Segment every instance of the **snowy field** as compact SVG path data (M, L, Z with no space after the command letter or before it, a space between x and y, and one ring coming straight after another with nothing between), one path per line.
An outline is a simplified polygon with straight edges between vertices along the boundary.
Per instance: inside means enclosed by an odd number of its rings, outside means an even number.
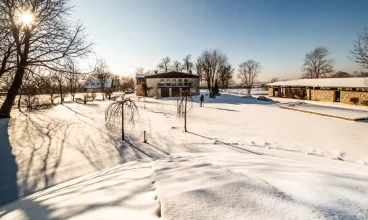
M0 207L0 219L7 219L160 219L180 220L223 219L337 219L366 219L368 215L368 172L354 171L291 159L248 153L189 153L162 157L151 162L145 160L131 162L75 179L23 198L7 205Z
M327 115L337 117L339 117L350 120L368 120L368 107L352 108L333 105L321 105L303 102L304 101L297 101L293 102L290 102L280 106L285 107L291 109L300 110L313 113Z
M85 105L71 102L56 106L51 109L23 114L14 111L12 120L0 120L0 155L3 166L9 168L2 171L7 178L0 177L0 200L4 203L40 190L71 179L94 172L103 173L106 169L121 163L137 160L165 159L170 155L187 153L203 157L199 159L189 157L185 166L205 160L213 166L219 166L222 170L216 174L221 179L208 183L212 191L218 189L219 197L200 197L198 202L216 198L220 200L222 195L226 195L227 191L221 191L222 183L221 176L235 181L239 190L257 196L262 194L253 188L246 188L247 182L258 185L270 195L261 196L266 204L279 208L292 206L306 215L304 219L320 218L325 219L363 219L368 216L366 207L368 166L368 138L366 134L368 123L348 121L282 109L278 100L270 102L241 98L236 95L224 94L214 99L205 98L205 108L200 108L197 102L188 114L188 133L183 133L183 121L176 117L175 100L145 98L137 102L140 112L135 127L129 126L126 131L129 143L120 141L120 129L110 132L105 128L104 111L111 101L96 101ZM25 211L28 206L37 211L39 206L46 207L43 218L73 218L65 214L66 208L84 204L90 215L100 207L87 199L75 199L66 200L67 205L56 205L65 198L56 193L51 201L45 200L44 196L37 196L40 200L31 199L36 204L24 204L12 203L0 208L0 218L12 216L15 212L27 219L32 215ZM170 190L159 191L171 186L162 183L157 179L155 188L161 204L164 219L181 219L170 216L170 211L165 205L175 204L175 200L170 200ZM125 202L115 204L112 200L120 201L114 188L107 196L107 206L124 206ZM130 178L133 182L138 181L123 172L110 180L101 180L96 186L112 183L118 179ZM153 173L148 182L159 175L159 167L167 165L154 162L147 169ZM234 207L234 211L241 220L247 209L255 207L248 204ZM260 216L256 213L247 213L255 219L272 216L271 208L266 208L269 212ZM148 210L155 210L155 201L147 201ZM284 220L294 218L297 211L284 216ZM147 132L148 143L143 144L143 131ZM83 191L83 187L65 184L68 191L72 186ZM192 180L206 184L207 180ZM27 202L33 195L20 201ZM219 188L213 187L220 180ZM171 167L160 167L164 169L174 169ZM239 194L239 200L246 199ZM135 205L129 205L133 210ZM241 208L245 212L238 212ZM78 210L73 213L77 216ZM86 198L90 198L87 192Z

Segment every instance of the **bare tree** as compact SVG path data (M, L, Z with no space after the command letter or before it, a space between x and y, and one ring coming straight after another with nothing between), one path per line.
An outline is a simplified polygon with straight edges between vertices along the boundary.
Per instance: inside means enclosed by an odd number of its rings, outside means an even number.
M368 77L368 72L360 71L354 71L353 74L354 77Z
M191 74L192 73L193 63L191 61L191 55L188 55L184 57L183 62L183 70L187 71L186 72Z
M112 75L109 70L107 65L104 61L100 60L99 60L95 68L94 78L97 80L99 85L101 94L104 102L105 99L106 87L108 80L110 80L112 79Z
M304 63L302 68L303 72L303 78L318 78L327 77L328 75L329 74L333 72L334 60L330 59L328 59L329 53L327 48L323 46L321 46L306 54L306 55L304 59Z
M280 81L279 77L274 77L271 79L271 83L277 82Z
M214 90L215 86L218 82L220 74L222 68L228 64L228 59L225 54L223 54L220 50L216 49L207 49L203 51L201 56L197 59L197 73L201 72L199 73L200 77L206 82L210 95L211 98L214 98L216 94Z
M69 91L72 97L72 101L76 100L75 99L75 95L77 91L78 88L81 87L81 83L82 75L79 71L74 61L72 60L67 60L69 61L65 64L66 72L65 77L67 82L68 88L69 86Z
M347 72L341 71L337 71L337 72L329 76L332 78L348 78L354 76L352 75Z
M11 32L12 31L8 30L4 27L0 27L0 66L0 78L7 72L13 70L11 69L15 69L17 65L16 60L15 52L16 52L15 46L15 42L12 37Z
M193 104L193 98L191 94L190 95L190 90L184 90L179 96L177 102L177 114L178 118L183 118L184 120L184 131L187 132L187 111L188 111L193 107L192 102ZM188 102L189 100L189 104Z
M135 74L144 74L145 72L144 68L142 67L138 67L137 69L136 67Z
M233 78L233 74L235 70L234 69L230 64L223 66L220 71L219 81L222 86L223 89L228 88L230 80Z
M260 63L256 61L252 60L248 60L240 64L239 67L238 72L239 70L238 77L246 88L249 96L251 93L251 91L257 77L261 69Z
M170 68L170 64L171 60L170 57L167 57L163 58L161 63L159 63L157 67L158 67L160 71L168 72Z
M60 96L60 104L63 104L65 96L66 85L67 79L65 76L65 73L60 71L51 71L52 78L53 78L57 85L59 94Z
M125 136L124 125L125 119L129 123L133 125L134 125L135 121L134 119L138 114L138 108L134 101L129 98L122 98L122 100L110 104L105 112L105 120L109 129L113 129L114 130L117 125L121 125L122 140L124 141L125 140Z
M152 74L157 70L148 69L143 73L146 74Z
M183 71L183 67L181 63L179 61L175 60L174 62L173 60L173 63L171 67L171 70L179 72Z
M22 83L27 66L41 66L53 69L60 68L60 59L80 57L90 52L92 43L87 43L83 26L79 23L75 24L67 19L72 8L69 4L69 0L0 0L0 14L4 19L15 43L17 63L16 70L12 84L9 89L5 100L1 107L0 112L1 117L10 117L11 109Z
M363 31L360 33L358 33L358 39L354 44L354 48L350 51L352 55L352 60L358 64L362 67L366 69L368 69L368 29L366 25L365 24Z
M134 90L135 86L135 81L133 77L131 76L124 76L122 77L121 78L121 82L122 90Z
M202 61L201 57L198 57L194 65L194 70L195 68L196 73L199 77L200 86L201 84L202 86L204 81L205 82L204 76L204 72L202 66Z

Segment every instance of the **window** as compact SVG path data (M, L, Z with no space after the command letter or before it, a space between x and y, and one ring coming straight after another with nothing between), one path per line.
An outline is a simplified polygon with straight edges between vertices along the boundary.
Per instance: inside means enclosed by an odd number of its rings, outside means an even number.
M356 91L356 88L352 88L352 91Z
M179 82L182 82L182 79L178 79Z
M188 79L184 79L184 82L188 82Z

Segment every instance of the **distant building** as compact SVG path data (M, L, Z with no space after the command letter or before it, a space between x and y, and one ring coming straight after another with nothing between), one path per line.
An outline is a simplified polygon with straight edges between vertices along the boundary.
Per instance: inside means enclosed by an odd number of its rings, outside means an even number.
M272 83L267 84L268 88L268 93L270 97L276 97L293 98L311 100L317 101L334 102L339 102L343 103L352 104L368 105L368 78L322 78L320 79L303 79L284 81L280 81Z
M98 79L90 78L85 81L85 91L90 92L100 92L101 90L101 81ZM104 87L105 91L108 91L112 89L113 85L113 81L110 77L108 80L107 78L104 84Z
M199 77L200 76L181 72L165 72L167 73L150 74L152 75L137 74L136 77L137 85L138 87L145 83L147 89L147 97L175 97L183 91L188 90L190 91L192 95L199 95ZM142 96L142 92L137 88L137 95Z

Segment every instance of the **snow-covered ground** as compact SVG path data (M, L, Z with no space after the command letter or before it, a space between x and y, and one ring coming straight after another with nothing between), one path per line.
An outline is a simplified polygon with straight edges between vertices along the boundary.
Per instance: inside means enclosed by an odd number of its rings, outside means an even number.
M166 219L309 219L366 219L368 215L368 176L351 173L338 169L287 159L249 154L212 154L200 154L176 155L169 158L156 161L153 164L158 195L161 205L162 216Z
M344 119L353 120L368 120L368 108L366 107L354 108L330 105L321 105L303 102L304 101L293 101L295 102L290 102L283 105L282 106L282 107L291 109L300 110L312 113L320 114L330 116L339 117Z
M154 188L152 175L153 173L149 161L134 161L85 176L66 182L23 198L16 202L0 207L0 219L14 220L37 219L118 219L158 219L156 213L159 209L159 205L155 198Z
M131 162L75 179L39 192L7 205L0 207L0 219L6 219L156 219L160 217L165 220L224 219L366 219L368 215L368 173L358 169L354 171L290 159L249 153L190 153L165 156L150 162L146 160Z
M1 157L8 158L5 162L10 169L5 169L9 178L0 180L0 192L13 189L9 195L0 197L2 202L9 201L8 196L14 199L85 174L106 169L119 163L123 163L139 159L153 159L164 158L169 155L187 153L206 154L216 152L215 157L209 159L212 165L242 173L241 177L232 173L230 179L244 179L244 173L251 183L257 182L254 178L255 173L260 172L259 178L269 183L260 187L273 192L264 198L273 205L273 201L291 202L283 200L291 197L300 204L295 208L309 214L311 210L318 210L309 217L319 217L319 213L331 214L329 210L346 211L346 217L352 213L359 217L358 207L366 211L361 205L366 201L355 197L356 191L366 196L367 190L362 184L366 184L368 169L368 138L366 134L368 123L348 121L282 109L278 100L270 102L242 98L236 95L223 94L215 99L205 98L205 107L201 108L196 102L188 114L188 133L183 133L183 121L176 117L176 100L164 99L159 100L148 98L137 101L140 112L135 127L127 126L126 133L129 143L120 141L120 130L110 131L105 129L104 112L110 101L96 101L88 104L66 103L47 110L22 114L14 110L13 118L9 121L8 138L6 132L8 120L0 120ZM348 202L345 197L339 197L340 202L332 201L331 196L344 190L353 194ZM311 192L311 197L303 199L303 195L309 193L302 188L292 187L299 184ZM229 160L229 164L219 164L219 155L231 155L220 160ZM284 181L276 182L277 176L290 182L283 187ZM322 189L330 194L316 197ZM143 134L146 130L148 143L143 143ZM234 169L240 164L247 161L239 171ZM332 187L333 183L342 187L327 191ZM313 177L312 181L303 183L304 178ZM281 192L290 197L280 198ZM7 214L7 206L1 210ZM265 171L274 169L274 174ZM99 207L92 205L91 211ZM289 158L287 163L281 158ZM317 191L309 190L315 186ZM70 206L76 205L82 200L78 201ZM315 203L323 206L311 206ZM327 172L324 167L331 167ZM239 190L246 185L242 183ZM195 161L188 159L190 164ZM230 156L235 153L240 156ZM334 174L331 169L337 169ZM288 217L293 218L292 212ZM252 158L253 153L258 156Z

